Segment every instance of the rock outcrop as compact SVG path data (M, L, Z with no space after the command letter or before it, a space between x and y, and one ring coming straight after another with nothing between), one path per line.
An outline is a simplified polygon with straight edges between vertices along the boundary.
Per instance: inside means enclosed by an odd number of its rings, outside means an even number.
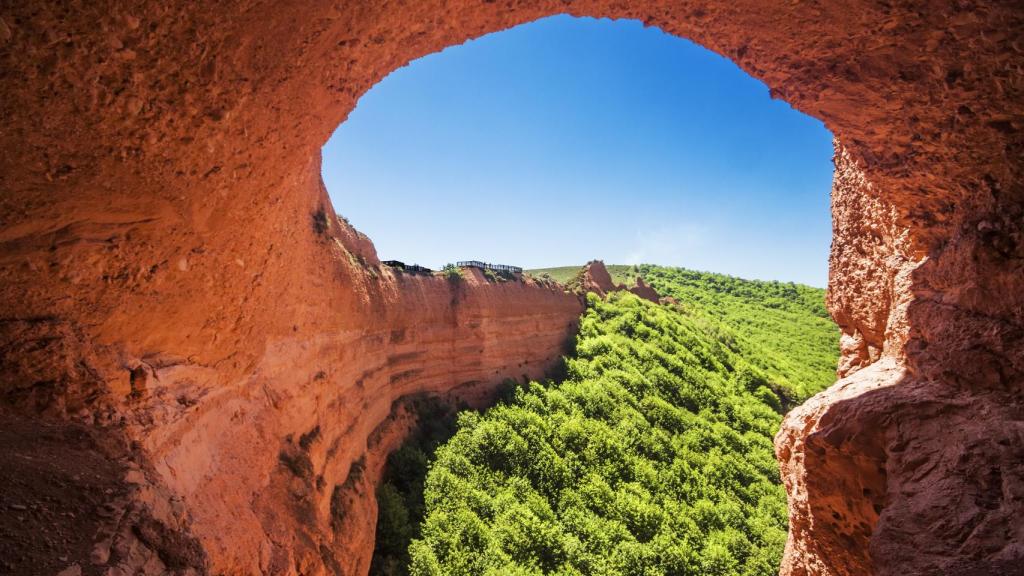
M606 296L608 293L622 289L621 287L615 284L603 262L599 260L595 260L587 263L580 271L577 276L577 280L580 288L585 293L590 292L602 297Z
M0 6L0 398L17 417L73 423L126 447L129 460L108 470L143 472L141 488L111 491L142 506L133 542L111 561L151 562L185 573L196 560L216 573L361 573L370 555L370 495L374 457L392 441L386 422L403 420L393 404L407 394L445 393L473 381L483 388L520 371L534 376L557 355L580 304L562 293L528 285L467 283L459 290L440 279L396 276L374 265L370 246L341 229L320 183L318 149L371 85L410 60L484 34L556 13L641 20L717 51L769 85L771 94L824 121L837 137L829 307L844 332L840 382L788 416L776 443L792 506L784 574L1007 573L1024 560L1021 533L1024 358L1024 83L1024 16L1018 2L837 2L530 0L524 2L224 3L140 0L81 4L45 0ZM88 558L68 557L88 572L97 570Z
M594 260L587 263L580 271L575 281L583 292L591 292L603 297L612 292L619 291L628 291L642 298L658 304L661 298L653 288L646 284L642 277L636 276L635 285L631 287L621 284L616 284L613 280L603 261Z
M646 284L643 278L637 275L634 286L628 288L629 291L640 298L656 303L660 303L660 296L654 288Z

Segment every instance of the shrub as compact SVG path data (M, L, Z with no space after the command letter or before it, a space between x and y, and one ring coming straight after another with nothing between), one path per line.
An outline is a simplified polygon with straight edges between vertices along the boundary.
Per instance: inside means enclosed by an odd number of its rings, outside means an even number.
M325 208L323 206L319 206L317 210L311 214L311 224L314 232L318 235L325 235L329 229L330 225Z
M461 269L453 264L450 263L445 265L442 269L442 275L450 281L458 281L463 278Z

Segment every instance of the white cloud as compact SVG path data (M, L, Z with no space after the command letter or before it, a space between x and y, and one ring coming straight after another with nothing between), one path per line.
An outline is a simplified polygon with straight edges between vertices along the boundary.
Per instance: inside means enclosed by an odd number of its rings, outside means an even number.
M692 223L679 223L668 226L639 230L636 235L632 250L628 252L625 258L625 264L654 263L668 265L677 265L692 261L698 250L708 246L711 234L709 228L704 225Z

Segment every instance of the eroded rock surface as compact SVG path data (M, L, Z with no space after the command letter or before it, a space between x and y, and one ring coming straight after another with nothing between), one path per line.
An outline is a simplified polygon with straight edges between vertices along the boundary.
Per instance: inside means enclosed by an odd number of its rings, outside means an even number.
M636 276L634 286L628 287L622 283L616 285L602 260L594 260L586 264L581 270L576 280L581 290L585 292L591 292L603 297L612 292L619 291L628 291L642 298L658 304L661 298L655 289L646 284L642 277Z
M829 307L844 331L841 382L789 416L776 442L791 500L791 531L784 574L882 574L979 573L1022 565L1020 428L1024 358L1023 17L1019 2L834 2L539 0L521 2L239 3L103 0L86 4L49 1L0 5L0 394L6 407L22 415L70 420L124 440L156 495L147 506L176 501L187 527L160 524L201 543L207 568L217 573L360 573L370 555L370 537L331 528L334 487L360 485L357 462L372 470L370 440L404 394L442 391L523 372L534 376L558 354L580 304L564 294L536 286L482 284L471 278L458 290L439 279L396 277L375 265L371 244L338 223L319 179L319 148L371 85L410 60L475 37L555 13L639 19L728 56L793 106L824 121L838 139Z
M637 275L634 286L628 288L629 291L639 297L655 303L660 303L660 297L656 290L645 282L643 278Z
M623 288L615 284L603 262L599 260L594 260L586 264L580 271L577 277L581 288L585 292L592 292L599 296L603 297L612 292Z

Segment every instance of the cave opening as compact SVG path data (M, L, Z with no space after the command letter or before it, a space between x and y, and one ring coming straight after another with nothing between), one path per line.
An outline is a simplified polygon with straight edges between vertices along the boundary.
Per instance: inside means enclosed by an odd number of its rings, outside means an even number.
M451 262L474 258L526 267L531 275L572 282L565 269L597 256L622 265L609 267L614 280L630 284L652 271L639 265L651 263L823 287L826 283L831 222L828 202L833 170L833 137L822 123L773 98L767 87L725 58L691 42L634 21L553 16L489 35L413 61L373 86L323 148L322 176L337 214L374 241L380 260L437 269ZM376 545L368 572L373 575L409 574L409 544L423 536L425 482L436 450L455 435L458 409L423 397L406 407L416 420L403 443L388 455L376 492ZM781 414L808 395L757 375L735 376ZM831 382L836 358L825 353L820 388ZM826 319L821 293L818 313Z
M320 149L369 88L413 59L556 13L638 19L732 59L780 98L828 125L837 139L828 309L843 331L838 385L789 413L773 443L789 499L789 533L780 574L1012 573L1022 564L1021 501L1006 495L1024 483L1020 442L1024 307L1024 186L1021 71L1024 16L1018 2L816 2L603 0L239 3L200 6L190 2L91 3L86 6L45 0L5 5L0 22L0 82L2 225L0 356L4 410L97 437L98 444L127 448L133 487L70 498L76 518L90 520L75 551L56 548L68 526L48 503L20 501L46 494L29 482L11 492L10 533L24 532L23 511L42 529L19 540L35 550L6 557L12 571L166 573L165 559L188 573L365 573L370 554L372 483L391 436L377 434L396 398L519 372L521 365L493 354L471 364L452 350L479 341L478 331L429 331L449 318L449 299L423 282L394 282L359 262L361 238L341 238L321 181ZM551 292L539 313L535 301L504 314L484 298L462 301L494 343L543 365L564 333L544 326L578 316L577 302ZM72 487L79 476L53 473L65 460L22 439L13 460ZM430 348L434 370L418 374L408 364L417 346ZM344 526L332 503L338 485L354 488ZM661 309L643 304L606 313L655 314ZM734 540L723 539L711 561L718 568ZM745 371L743 383L766 398L756 374ZM62 434L28 434L46 442Z

